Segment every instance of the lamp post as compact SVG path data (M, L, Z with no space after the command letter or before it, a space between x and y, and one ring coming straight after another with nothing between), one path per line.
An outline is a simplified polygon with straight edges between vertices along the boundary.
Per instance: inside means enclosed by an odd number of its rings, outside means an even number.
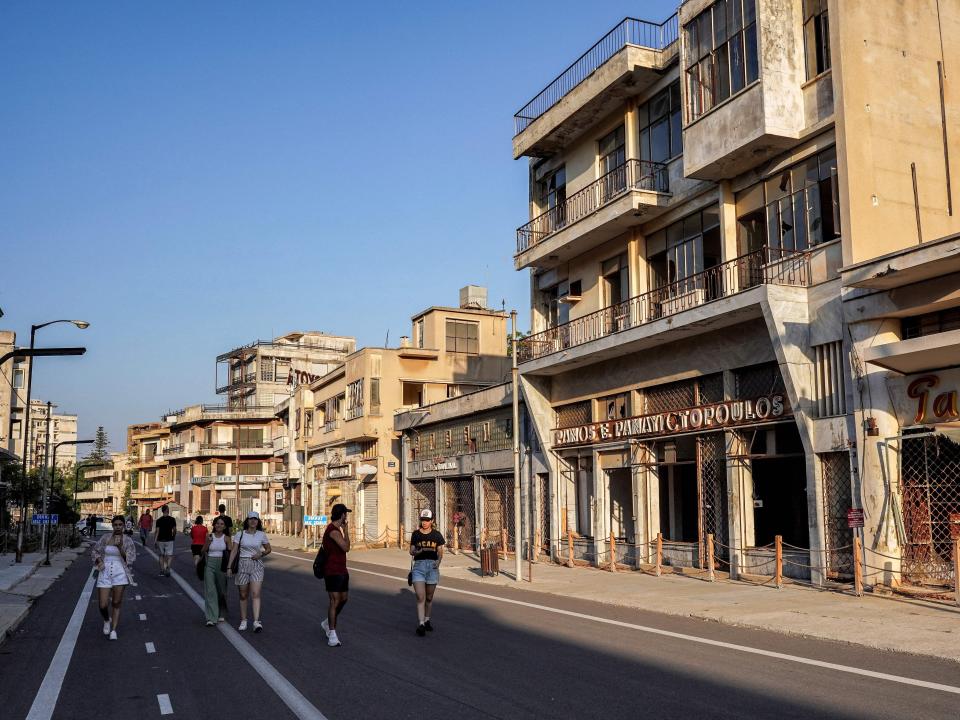
M32 387L33 362L32 358L27 369L26 396L23 425L25 436L24 452L22 462L22 485L20 516L20 521L18 532L16 559L17 563L22 563L23 527L26 509L27 450L29 446L30 420L30 406ZM29 349L32 354L35 344L35 338L37 331L52 324L63 323L69 323L82 330L89 327L89 323L81 320L70 320L62 319L31 326L30 344Z
M46 404L46 423L43 461L42 512L45 516L48 512L48 506L49 492L47 489L48 482L52 488L52 480L50 477L49 462L50 456L50 427L52 416L52 402L48 401ZM46 546L49 535L45 530L41 537L42 550L46 550ZM49 522L44 523L49 527Z
M93 444L94 440L73 440L71 441L62 441L54 445L53 453L52 457L51 476L50 486L48 490L48 499L52 492L52 475L56 470L56 457L58 448L63 445ZM50 565L50 546L49 537L51 524L48 519L46 526L46 557L44 563L45 567ZM75 493L76 491L76 473L75 475ZM76 505L76 496L74 496L74 502Z

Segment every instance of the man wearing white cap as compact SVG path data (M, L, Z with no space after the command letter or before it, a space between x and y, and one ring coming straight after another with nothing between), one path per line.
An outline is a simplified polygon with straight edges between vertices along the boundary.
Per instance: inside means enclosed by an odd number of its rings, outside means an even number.
M425 509L420 512L420 527L412 533L409 552L413 559L411 575L417 599L418 625L415 633L421 637L433 629L430 619L433 597L439 581L439 568L442 558L445 541L441 533L434 528L434 518L431 510Z
M262 530L259 515L256 511L249 511L241 531L233 537L233 545L228 566L228 575L235 572L240 601L241 621L238 629L244 632L247 628L247 596L252 596L254 632L261 632L263 628L260 618L261 604L261 590L264 577L264 567L262 558L272 552L268 537Z

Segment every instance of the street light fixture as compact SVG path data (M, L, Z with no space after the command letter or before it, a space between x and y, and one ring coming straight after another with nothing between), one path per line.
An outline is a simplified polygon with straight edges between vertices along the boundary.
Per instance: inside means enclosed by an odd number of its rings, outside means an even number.
M22 479L23 487L21 495L20 520L18 531L16 558L17 563L22 562L23 548L23 529L26 511L26 485L28 452L30 437L30 417L33 368L34 364L32 361L28 364L26 386L26 399L23 428L24 438L24 449L22 461ZM61 319L31 326L30 344L29 349L32 353L35 346L35 338L37 331L47 326L59 323L69 323L82 330L88 328L90 323L86 321Z
M71 440L69 441L62 441L54 445L53 451L52 462L49 473L50 477L49 487L47 490L47 497L52 498L53 477L56 471L56 457L58 448L63 445L69 445L92 444L95 440ZM49 537L51 524L48 517L46 520L46 558L43 564L46 566L50 566L50 539ZM50 507L49 501L45 504ZM76 488L76 480L75 482L75 490ZM77 498L74 498L75 503Z

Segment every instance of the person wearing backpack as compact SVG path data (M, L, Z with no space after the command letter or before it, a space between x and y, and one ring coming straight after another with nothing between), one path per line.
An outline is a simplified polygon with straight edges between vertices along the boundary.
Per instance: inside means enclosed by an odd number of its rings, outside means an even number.
M336 629L338 617L347 602L349 585L349 576L347 568L346 554L350 549L350 540L347 524L347 514L353 512L343 504L338 503L331 509L331 521L324 530L320 551L324 553L323 576L329 599L327 618L320 624L328 637L328 646L336 647L341 645Z

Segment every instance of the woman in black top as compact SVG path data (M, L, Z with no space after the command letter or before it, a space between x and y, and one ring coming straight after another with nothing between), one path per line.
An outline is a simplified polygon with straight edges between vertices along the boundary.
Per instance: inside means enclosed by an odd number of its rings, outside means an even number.
M426 632L433 630L430 619L431 607L435 591L439 581L439 566L442 560L445 541L441 533L434 528L434 520L432 510L425 509L420 512L420 527L412 533L409 552L413 559L413 564L411 574L416 594L419 623L416 632L418 636L425 636Z

